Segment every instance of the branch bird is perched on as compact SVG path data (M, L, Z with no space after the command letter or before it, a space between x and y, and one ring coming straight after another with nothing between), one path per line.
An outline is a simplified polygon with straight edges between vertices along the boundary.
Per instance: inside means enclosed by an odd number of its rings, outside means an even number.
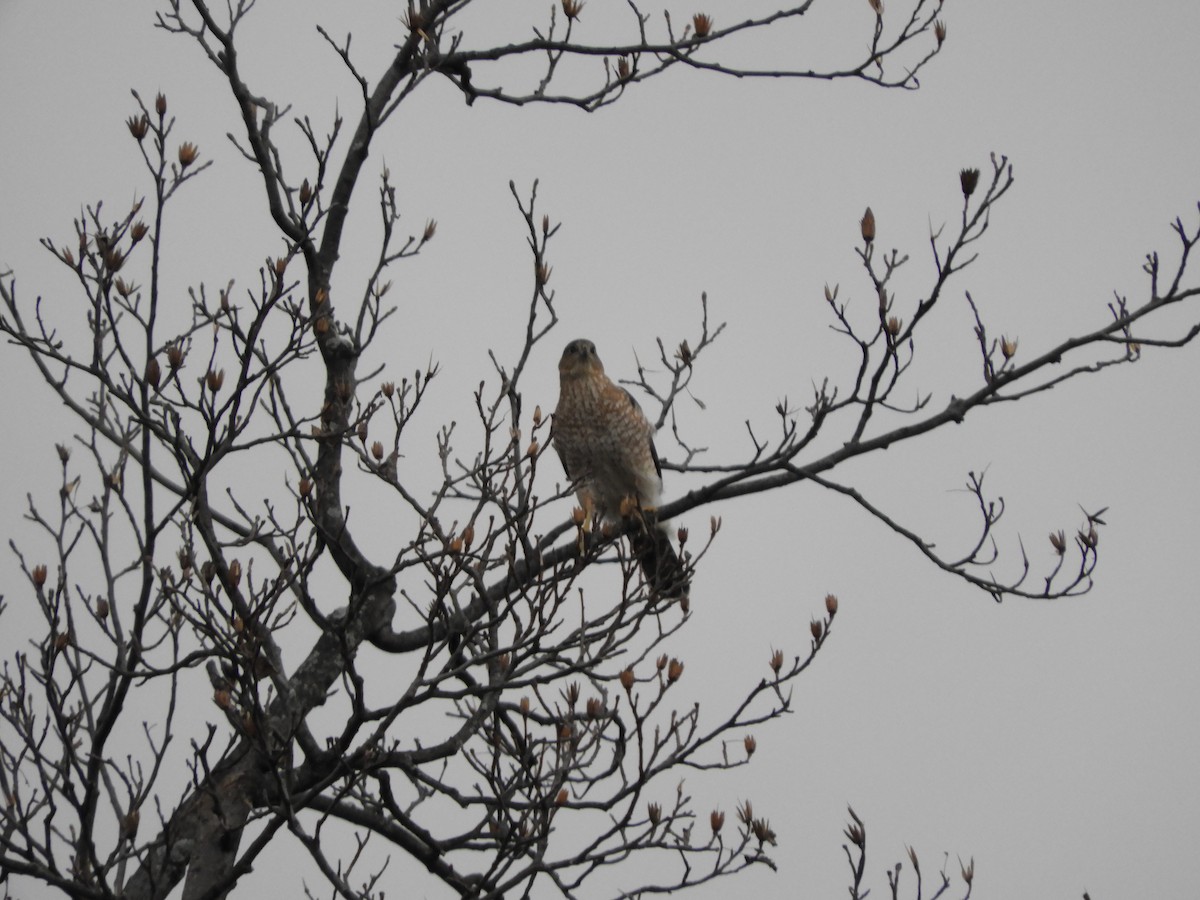
M553 424L553 442L567 475L575 485L584 514L584 528L590 527L593 516L615 522L634 518L637 523L630 531L631 544L649 585L659 595L675 597L687 594L689 587L686 571L666 532L657 524L654 512L661 493L661 467L653 444L654 429L631 394L610 381L591 341L578 338L567 345L559 363L560 393Z

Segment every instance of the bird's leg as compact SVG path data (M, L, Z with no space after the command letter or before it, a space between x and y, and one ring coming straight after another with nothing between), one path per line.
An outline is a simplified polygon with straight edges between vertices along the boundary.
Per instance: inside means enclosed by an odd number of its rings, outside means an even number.
M590 533L596 515L595 502L594 497L590 490L583 490L579 492L579 498L581 502L583 511L583 532Z
M620 514L623 520L635 519L642 524L648 531L656 520L656 506L643 506L638 498L632 495L628 495L622 499L620 506Z

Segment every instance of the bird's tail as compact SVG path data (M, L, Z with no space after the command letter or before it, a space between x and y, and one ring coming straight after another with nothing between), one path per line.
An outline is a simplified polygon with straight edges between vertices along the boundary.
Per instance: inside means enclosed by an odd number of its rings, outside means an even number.
M645 528L635 528L630 535L632 549L649 586L655 594L668 598L681 598L688 595L690 588L690 580L684 563L675 549L666 530L655 521L652 514L644 514Z

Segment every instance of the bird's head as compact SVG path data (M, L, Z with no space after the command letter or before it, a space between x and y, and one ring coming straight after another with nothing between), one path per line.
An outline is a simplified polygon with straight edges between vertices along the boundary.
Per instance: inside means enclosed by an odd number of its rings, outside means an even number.
M564 378L577 377L590 374L603 373L603 366L597 355L594 343L586 339L576 339L567 344L560 360L559 367L560 376Z

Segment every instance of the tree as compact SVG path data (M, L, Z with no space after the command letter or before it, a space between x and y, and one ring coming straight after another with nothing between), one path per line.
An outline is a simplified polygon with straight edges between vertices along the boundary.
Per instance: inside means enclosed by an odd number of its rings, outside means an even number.
M810 652L790 660L778 652L731 712L676 705L684 664L669 653L670 638L688 622L689 604L649 593L617 532L587 538L568 516L570 487L549 459L550 411L524 408L522 380L558 324L548 249L558 232L532 188L512 187L533 263L522 347L478 389L473 434L449 422L440 429L434 490L407 474L416 429L429 428L433 363L407 378L358 370L360 361L392 327L387 268L424 250L437 233L432 220L406 240L392 172L382 172L378 264L363 284L340 284L334 273L368 149L418 87L447 78L469 103L569 103L594 111L671 68L756 74L716 63L714 46L800 17L808 5L727 28L702 15L683 26L636 13L632 37L611 43L582 44L581 4L564 3L531 41L473 50L463 2L410 5L401 46L383 76L360 75L349 41L327 43L363 89L354 134L297 121L308 155L287 155L280 137L288 112L258 95L242 71L239 38L252 3L220 20L201 2L163 12L162 27L199 46L226 80L242 122L236 144L253 167L283 243L253 291L195 289L188 321L175 321L163 298L160 259L172 235L166 209L207 166L194 143L179 141L165 97L137 105L127 124L151 176L149 200L110 223L98 204L76 223L76 241L45 244L77 277L86 315L86 339L4 281L4 328L83 425L80 442L59 448L63 474L58 508L30 507L53 551L19 556L47 625L36 655L17 655L4 676L4 873L29 876L79 896L163 896L186 877L184 897L221 896L286 827L340 895L361 896L387 888L371 846L338 850L339 834L391 845L463 896L515 895L547 881L565 895L628 857L665 858L645 890L704 880L770 861L771 824L748 802L725 822L682 791L663 803L682 771L743 766L757 747L750 731L790 709L790 687L828 640L838 602L816 599ZM698 486L658 511L664 521L733 498L806 481L846 495L944 569L995 596L1061 597L1090 587L1103 511L1087 511L1076 536L1053 535L1059 565L1035 576L1022 556L1015 577L992 575L994 528L1002 512L976 475L968 483L981 515L978 539L951 557L830 473L847 462L960 421L969 413L1137 358L1143 346L1186 344L1197 329L1159 340L1143 334L1140 321L1196 295L1184 276L1195 233L1178 222L1178 262L1148 261L1149 298L1112 304L1112 321L1026 362L976 314L980 378L949 394L900 402L921 331L974 253L1013 177L1006 159L996 157L989 172L961 172L962 221L931 238L937 277L915 298L897 298L893 278L906 258L877 250L874 214L862 215L859 252L872 303L852 305L832 286L825 295L832 323L852 356L849 379L825 381L799 406L780 402L775 430L748 424L751 452L730 464L710 464L673 416L722 328L704 313L697 336L659 344L658 370L641 369L633 386L660 427L670 424L669 471L697 476ZM917 3L886 30L877 6L866 57L830 71L757 70L768 77L852 78L905 89L941 46L940 4ZM179 711L202 668L224 724L189 734ZM391 552L373 558L356 498L385 491ZM864 879L865 829L856 816L847 830L856 896ZM701 581L705 552L721 526L715 517L706 536L676 535ZM540 61L528 87L508 92L491 68ZM403 677L384 683L369 668L381 656ZM282 470L269 489L255 474Z

